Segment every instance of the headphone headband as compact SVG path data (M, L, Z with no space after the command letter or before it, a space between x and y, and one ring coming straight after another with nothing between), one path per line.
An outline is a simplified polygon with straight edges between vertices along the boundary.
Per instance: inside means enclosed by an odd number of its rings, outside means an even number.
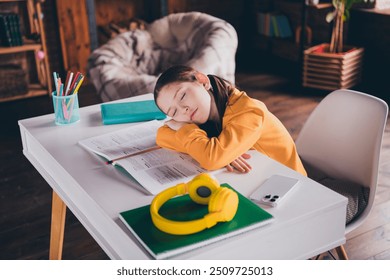
M182 183L167 189L159 193L153 200L151 204L150 211L151 217L154 224L160 230L171 234L182 235L195 233L211 227L222 221L230 221L234 216L237 210L238 204L238 197L235 192L227 188L222 188L217 181L205 173L202 173L193 178L192 180L187 183ZM190 221L174 221L163 217L159 214L159 210L165 202L178 195L183 195L188 193L193 201L200 204L209 204L209 213L202 218Z

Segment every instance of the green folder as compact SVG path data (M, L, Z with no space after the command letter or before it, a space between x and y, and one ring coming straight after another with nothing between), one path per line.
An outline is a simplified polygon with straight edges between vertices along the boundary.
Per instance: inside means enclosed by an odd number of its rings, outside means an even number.
M139 122L152 120L156 119L160 120L166 118L166 115L158 108L153 100L147 100L145 101L122 102L120 103L107 103L101 104L101 109L102 121L104 125L113 124L127 123L132 122Z
M225 222L219 223L213 227L194 234L186 235L173 235L163 232L156 228L152 222L149 210L151 205L145 206L119 213L120 218L149 253L156 259L165 259L206 245L232 236L237 235L258 227L263 226L269 223L273 220L273 216L247 198L237 192L239 199L239 204L237 212L234 218L229 222ZM162 206L159 212L162 216L169 219L181 221L190 220L201 218L208 213L208 209L207 205L201 205L194 203L188 195L174 197ZM227 184L223 184L220 186L234 189Z

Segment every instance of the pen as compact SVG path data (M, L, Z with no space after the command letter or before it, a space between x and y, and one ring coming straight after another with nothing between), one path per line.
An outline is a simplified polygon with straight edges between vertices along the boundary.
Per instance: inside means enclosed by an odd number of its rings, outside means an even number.
M110 160L106 162L107 165L112 164L119 160L131 157L145 153L156 150L162 148L158 146L154 146L154 147L149 148L141 151L130 154L121 157L115 158L117 159Z

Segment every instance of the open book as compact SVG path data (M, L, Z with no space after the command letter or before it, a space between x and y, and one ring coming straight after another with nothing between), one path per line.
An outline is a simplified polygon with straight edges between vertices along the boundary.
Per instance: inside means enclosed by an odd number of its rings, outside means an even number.
M127 127L127 128L79 141L79 144L88 150L100 155L108 161L113 160L113 164L120 166L134 178L146 190L151 194L156 194L167 188L184 181L188 181L198 174L205 172L211 173L204 169L189 155L161 148L150 151L118 160L114 159L144 151L156 146L156 137L157 129L164 124L160 121L154 120L152 121ZM220 170L210 172L215 173Z
M222 222L210 228L194 234L186 235L174 235L163 232L156 228L151 220L150 211L150 205L148 205L122 212L119 215L121 220L133 234L145 249L156 259L166 259L177 255L236 235L243 234L248 231L264 226L270 223L274 220L273 216L244 196L237 192L239 199L239 204L235 217L229 222ZM163 217L177 221L182 221L198 219L204 217L208 212L208 206L194 203L188 195L184 195L175 197L166 202L161 208L159 212ZM234 189L226 183L220 186Z

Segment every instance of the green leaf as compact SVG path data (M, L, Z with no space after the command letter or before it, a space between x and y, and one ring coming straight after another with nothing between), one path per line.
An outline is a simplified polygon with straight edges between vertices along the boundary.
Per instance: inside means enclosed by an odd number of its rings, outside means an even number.
M343 20L343 21L347 21L350 17L350 13L349 10L346 9L344 13Z

